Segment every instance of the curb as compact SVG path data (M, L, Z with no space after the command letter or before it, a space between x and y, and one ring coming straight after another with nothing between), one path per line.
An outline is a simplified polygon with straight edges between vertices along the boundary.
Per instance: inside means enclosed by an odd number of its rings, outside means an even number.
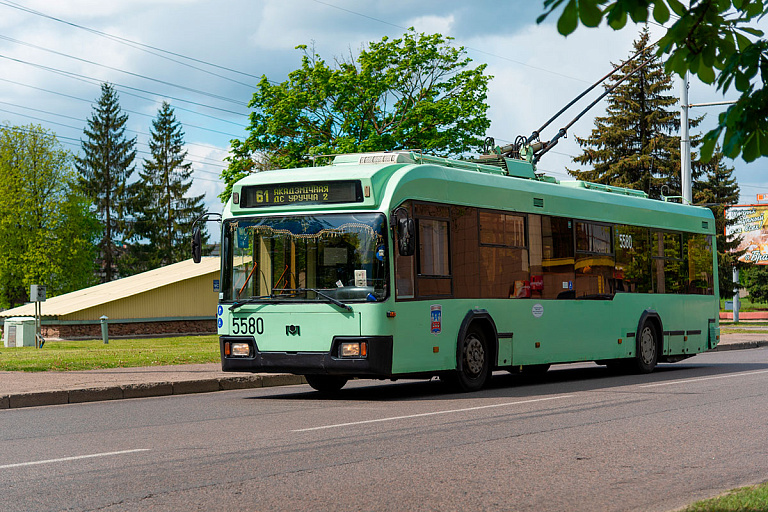
M714 348L709 350L708 352L728 351L733 350L737 350L752 349L764 347L768 346L768 340L763 340L761 341L749 341L732 343L721 345L719 345Z
M278 374L270 375L236 376L184 381L147 383L56 391L48 391L24 393L0 396L0 409L7 409L113 400L133 398L140 398L198 393L277 386L306 384L305 377L297 375Z

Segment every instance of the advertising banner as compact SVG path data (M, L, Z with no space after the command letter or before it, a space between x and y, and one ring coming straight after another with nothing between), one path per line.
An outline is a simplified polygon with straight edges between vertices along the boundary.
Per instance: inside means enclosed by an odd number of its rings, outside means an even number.
M726 226L726 237L741 237L741 242L735 251L745 251L738 261L763 265L768 265L768 205L740 205L729 207L725 210L726 219L736 219L734 225Z

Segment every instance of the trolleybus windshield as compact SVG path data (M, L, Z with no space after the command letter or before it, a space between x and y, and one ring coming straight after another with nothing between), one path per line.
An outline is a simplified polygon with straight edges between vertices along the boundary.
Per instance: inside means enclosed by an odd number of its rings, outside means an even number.
M329 298L344 302L384 300L388 294L387 224L384 215L379 213L355 213L256 217L232 219L226 222L223 231L223 301L274 302L297 301L328 302Z

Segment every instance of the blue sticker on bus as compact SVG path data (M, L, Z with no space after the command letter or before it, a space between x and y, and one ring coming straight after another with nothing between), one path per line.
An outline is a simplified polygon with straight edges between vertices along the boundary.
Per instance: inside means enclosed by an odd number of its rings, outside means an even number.
M220 316L223 314L223 306L221 305L218 306L217 314Z
M223 327L223 320L220 316L217 323L219 329Z
M431 311L431 333L437 335L441 333L441 328L442 306L440 305L431 305L430 309Z
M236 248L241 249L247 249L249 246L249 235L246 228L237 228L236 233Z

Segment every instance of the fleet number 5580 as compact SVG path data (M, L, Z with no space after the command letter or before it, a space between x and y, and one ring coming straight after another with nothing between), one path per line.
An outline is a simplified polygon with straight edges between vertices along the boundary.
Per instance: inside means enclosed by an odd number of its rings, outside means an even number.
M232 317L232 334L251 334L249 335L257 334L261 335L264 331L264 323L262 317L254 317L252 316L247 318L243 317L237 318Z

